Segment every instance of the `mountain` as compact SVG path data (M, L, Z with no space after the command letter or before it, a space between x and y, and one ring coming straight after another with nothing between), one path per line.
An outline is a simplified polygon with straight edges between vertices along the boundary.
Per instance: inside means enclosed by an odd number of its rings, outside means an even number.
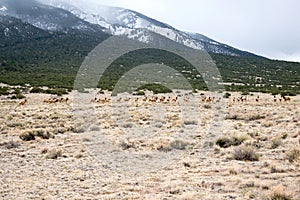
M24 23L19 19L13 17L2 15L0 15L0 36L1 40L0 43L0 47L10 46L16 44L14 43L19 43L28 41L39 38L48 37L51 35L50 33L34 26L28 23Z
M148 17L140 13L127 9L115 7L102 6L98 6L92 9L86 9L80 6L75 3L71 4L64 3L59 0L43 0L43 2L55 7L58 7L69 11L78 17L93 24L97 24L106 28L106 32L113 35L127 35L129 38L138 36L141 40L139 41L148 42L144 39L147 34L143 33L143 29L149 30L159 34L179 43L193 48L206 51L210 53L215 53L224 55L257 57L258 56L248 52L242 51L224 44L218 42L198 33L188 33L177 29L171 26Z
M36 27L40 28L44 30L55 31L59 31L71 29L86 30L95 32L100 31L104 28L99 25L92 24L85 21L77 17L68 11L58 8L46 5L33 0L1 0L0 5L0 15L11 16L20 19L24 22L26 22Z
M225 44L220 43L200 34L183 32L161 22L155 20L136 12L127 9L101 6L92 10L79 9L75 5L57 4L55 0L48 0L48 5L32 0L0 0L0 83L5 83L11 85L21 85L42 86L72 88L77 73L83 61L90 51L112 34L117 35L126 35L131 38L136 38L144 42L152 42L154 38L163 38L168 41L172 40L191 47L208 51L220 71L226 90L243 91L259 91L276 93L284 91L299 93L300 89L300 63L295 63L271 60L246 52L236 49ZM148 51L134 52L133 54L125 55L113 62L110 72L102 82L101 88L111 89L111 83L125 71L133 66L137 66L146 62L153 62L173 64L177 70L191 75L187 79L193 81L197 89L207 89L200 75L187 70L188 63L183 63L177 58L165 52L152 50Z

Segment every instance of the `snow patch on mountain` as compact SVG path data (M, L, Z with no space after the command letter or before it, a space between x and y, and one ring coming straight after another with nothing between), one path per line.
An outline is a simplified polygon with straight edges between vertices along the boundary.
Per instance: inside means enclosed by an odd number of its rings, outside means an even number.
M39 0L43 3L66 10L70 12L79 18L90 23L99 25L103 27L103 30L113 35L124 35L130 38L133 38L149 43L151 39L147 33L147 31L151 31L179 43L195 49L204 50L208 52L234 56L239 56L243 55L254 56L253 54L247 52L243 52L227 45L220 43L198 33L190 33L178 30L169 25L148 17L140 13L130 10L118 7L100 6L98 5L94 6L82 4L79 5L78 2L69 1L69 3L63 2L60 0Z
M8 10L5 6L2 6L0 9L0 11L3 11L4 12Z
M133 29L120 26L113 26L115 27L110 27L110 32L112 32L115 34L113 35L121 36L125 36L131 39L139 41L144 43L148 43L154 39L142 29Z
M9 28L5 28L4 31L4 35L7 37L9 37Z

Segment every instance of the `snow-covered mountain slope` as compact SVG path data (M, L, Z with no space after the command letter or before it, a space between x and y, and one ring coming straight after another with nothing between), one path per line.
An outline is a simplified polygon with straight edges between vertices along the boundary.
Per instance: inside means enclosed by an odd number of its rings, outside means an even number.
M17 19L13 17L8 16L0 15L0 39L1 37L0 43L0 47L4 47L9 45L13 45L16 43L25 42L33 39L49 37L50 33L41 29L38 28L30 24L22 22L20 19Z
M125 35L130 38L134 38L146 43L151 40L148 31L151 31L181 44L197 49L204 50L210 53L215 53L234 56L256 56L256 55L236 49L227 45L218 42L198 33L188 33L177 29L171 26L148 17L140 13L130 10L116 7L100 6L90 6L86 7L75 3L77 2L69 1L69 3L64 3L59 0L0 0L0 15L4 15L14 17L41 29L49 31L62 31L66 32L70 29L82 30L95 33L104 31L113 35Z
M0 0L0 15L4 15L14 17L22 20L22 21L33 25L44 30L54 31L58 31L70 29L75 29L93 31L98 31L103 29L98 25L92 24L85 21L77 17L69 11L47 5L38 2L33 0Z
M90 6L86 7L82 5L79 5L74 2L64 3L60 0L39 0L52 6L61 8L69 11L78 17L93 24L98 24L106 28L106 31L114 35L125 35L132 38L138 35L140 36L140 41L145 41L146 35L142 33L144 28L159 34L179 43L197 49L204 50L208 52L221 54L235 56L256 56L256 55L236 49L227 45L220 43L198 33L190 33L178 30L171 26L148 17L140 13L130 10L116 7L100 6Z

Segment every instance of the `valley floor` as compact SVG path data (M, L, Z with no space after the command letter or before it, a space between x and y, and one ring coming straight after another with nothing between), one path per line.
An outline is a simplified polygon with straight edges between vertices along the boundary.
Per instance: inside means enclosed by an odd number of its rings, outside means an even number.
M212 94L207 93L185 94L179 92L175 94L166 94L162 102L151 102L155 95L148 95L148 98L126 95L111 98L109 94L98 94L96 102L90 102L92 107L75 107L74 93L64 97L69 97L68 102L46 103L42 101L51 97L45 94L26 94L27 102L19 107L17 100L0 99L0 199L7 199L272 199L276 194L293 199L300 199L300 96L291 97L291 101L280 101L269 94L261 94L255 93L242 102L237 100L240 95L234 92L228 99L218 97L209 99ZM250 155L245 155L243 150L250 150ZM157 95L160 100L163 95Z

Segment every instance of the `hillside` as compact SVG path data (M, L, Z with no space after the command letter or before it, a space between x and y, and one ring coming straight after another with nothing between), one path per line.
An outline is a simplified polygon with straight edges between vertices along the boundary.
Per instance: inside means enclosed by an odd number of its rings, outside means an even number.
M208 51L220 71L224 83L227 90L250 91L256 91L276 93L287 92L294 94L300 92L300 64L298 63L270 60L220 43L200 34L185 33L175 29L170 26L130 10L118 8L112 8L115 20L106 18L104 12L101 23L95 23L82 12L78 15L78 10L69 7L69 11L59 8L41 4L36 2L31 5L32 0L26 0L26 6L14 5L17 0L1 1L0 18L0 82L12 85L48 86L54 88L72 88L74 79L81 64L90 51L112 34L116 34L113 30L117 27L121 30L151 30L164 37L164 33L177 34L176 39L188 35L189 43L193 41ZM145 53L145 51L133 52L118 59L111 66L111 72L106 75L99 84L101 88L111 90L113 85L124 71L118 66L125 65L129 69L134 66L148 62L167 63L174 66L180 72L184 71L183 67L190 64L179 61L176 56L156 50ZM195 89L207 89L200 75L194 81L195 74L191 73L185 77L190 78ZM40 23L33 19L44 12L43 17L38 18ZM40 8L39 13L30 11L36 7ZM129 16L131 16L131 22L124 23ZM173 40L183 45L184 41ZM98 15L93 15L95 19L100 19ZM163 29L168 32L158 32ZM144 32L142 31L141 38Z

